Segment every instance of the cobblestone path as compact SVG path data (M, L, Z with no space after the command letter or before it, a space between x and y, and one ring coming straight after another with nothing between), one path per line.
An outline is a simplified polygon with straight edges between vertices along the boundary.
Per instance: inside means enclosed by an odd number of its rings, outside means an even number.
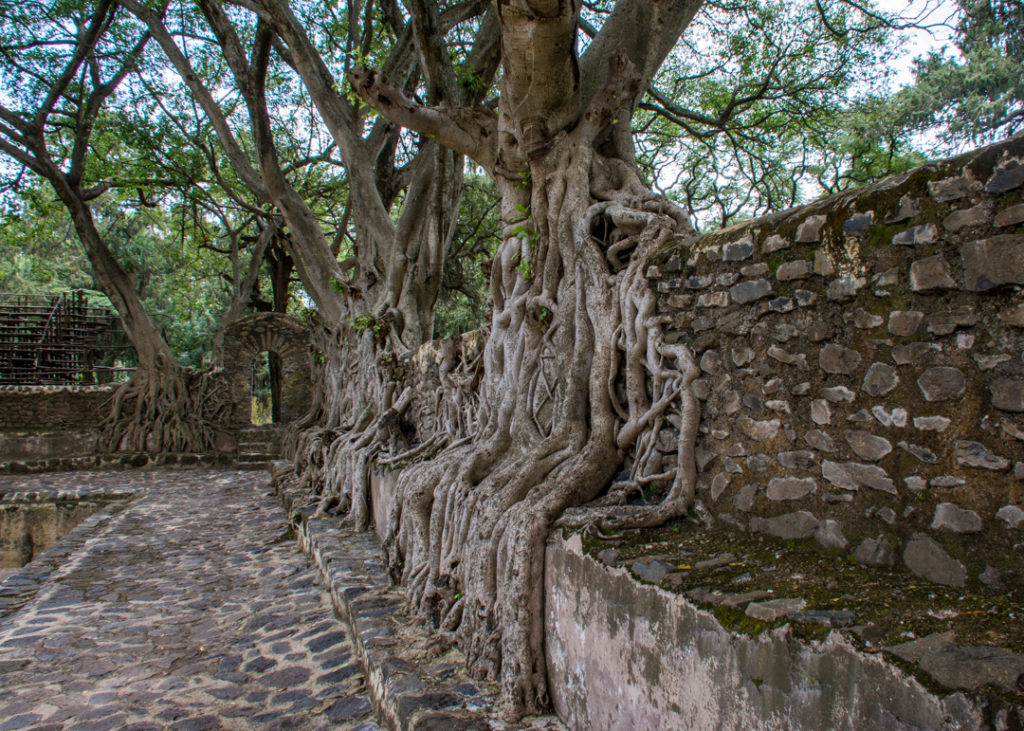
M286 515L266 484L265 473L199 469L138 472L74 473L26 478L1 477L0 491L89 487L145 489L134 501L97 528L46 580L29 601L0 621L0 731L11 729L239 729L376 728L364 690L363 676L346 633L334 617L328 597L286 527Z

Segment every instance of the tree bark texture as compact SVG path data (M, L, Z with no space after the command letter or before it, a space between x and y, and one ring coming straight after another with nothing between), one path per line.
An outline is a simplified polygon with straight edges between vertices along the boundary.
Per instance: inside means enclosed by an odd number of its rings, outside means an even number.
M649 256L670 239L692 232L688 220L674 205L651 192L635 170L629 122L641 91L671 45L656 37L608 55L601 89L584 94L574 42L579 3L568 0L499 0L503 78L497 120L477 108L455 112L418 105L376 72L358 72L351 78L359 93L382 113L414 129L427 130L488 169L502 194L503 242L491 270L492 317L475 396L476 416L465 424L468 434L452 433L443 452L404 468L384 541L390 568L404 582L413 607L459 640L475 676L500 679L506 711L511 718L548 707L543 647L543 547L554 525L579 525L599 531L656 525L694 508L695 469L693 451L700 412L689 386L698 373L689 347L666 343L642 267ZM659 17L660 31L633 26L631 39L641 32L678 34L689 20L669 3L652 3L648 13L633 12L632 19ZM631 493L652 484L661 486L664 498L654 505L625 505ZM681 434L669 460L655 437L670 418ZM464 402L468 373L451 390ZM409 457L409 452L380 460L385 463ZM625 461L629 472L613 482Z

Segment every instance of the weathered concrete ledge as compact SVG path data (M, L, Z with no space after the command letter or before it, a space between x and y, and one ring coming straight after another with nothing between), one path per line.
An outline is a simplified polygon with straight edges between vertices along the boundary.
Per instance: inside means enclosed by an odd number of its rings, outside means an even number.
M383 564L380 545L373 533L345 530L326 519L315 517L313 507L299 508L303 495L277 487L301 546L321 572L339 618L348 626L365 673L369 692L381 723L397 729L564 729L554 717L536 717L508 726L499 719L495 703L499 692L495 684L472 680L466 673L464 657L405 612L406 601L402 590L391 583Z
M960 692L938 697L881 655L862 651L837 630L819 642L806 642L793 637L788 624L753 638L724 629L713 614L690 603L685 597L637 582L626 569L607 566L583 552L578 534L565 539L553 537L547 545L545 578L546 648L552 696L557 714L573 729L655 728L920 729L989 727L984 709ZM1003 724L1013 723L1004 712Z
M835 630L822 641L804 641L792 635L789 624L753 637L726 629L712 613L693 604L686 597L637 581L626 568L608 566L584 553L579 536L551 536L545 553L545 642L551 697L560 719L571 729L717 728L855 729L1014 728L1024 722L1024 709L992 711L984 702L957 691L934 692L902 669L901 663L888 655L859 649L850 638ZM372 479L374 511L378 533L391 503L398 473L380 471Z
M91 493L93 500L103 494L108 501L106 505L86 518L30 563L14 572L0 583L0 619L16 612L23 606L32 600L53 574L72 556L81 550L86 542L106 529L112 520L116 519L133 497L142 492L126 490L108 494L95 491ZM24 502L40 503L46 501L46 497L39 492L11 492L1 498L5 504ZM72 499L53 495L52 500Z

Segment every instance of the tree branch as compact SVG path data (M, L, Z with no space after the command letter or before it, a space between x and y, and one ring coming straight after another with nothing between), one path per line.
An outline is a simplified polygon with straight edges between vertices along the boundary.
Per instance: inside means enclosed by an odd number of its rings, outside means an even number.
M349 80L358 95L381 114L395 123L437 140L439 144L469 157L489 171L493 171L496 159L496 142L497 120L495 113L481 106L470 109L460 108L430 107L417 103L405 95L402 90L390 83L378 70L360 69L350 72Z

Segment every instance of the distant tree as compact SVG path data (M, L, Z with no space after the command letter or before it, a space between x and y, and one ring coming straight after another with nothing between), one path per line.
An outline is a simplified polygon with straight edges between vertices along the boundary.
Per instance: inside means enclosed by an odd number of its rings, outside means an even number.
M921 131L936 131L947 144L967 143L976 144L991 142L1024 130L1024 4L1019 0L957 0L962 13L953 40L956 54L933 52L917 61L914 84L898 94L895 101L908 127Z
M705 2L652 81L634 119L640 167L653 185L680 203L703 228L724 225L735 219L787 208L817 196L901 170L913 159L907 134L885 136L872 101L884 93L900 20L861 10L852 3L784 2L780 0L729 1Z

